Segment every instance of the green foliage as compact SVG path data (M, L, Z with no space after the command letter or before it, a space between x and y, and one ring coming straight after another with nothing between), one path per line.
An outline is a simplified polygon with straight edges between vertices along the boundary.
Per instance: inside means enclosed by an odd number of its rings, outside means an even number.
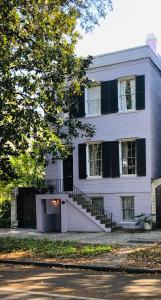
M33 254L36 254L40 256L51 258L60 257L64 258L67 257L72 257L70 258L93 256L105 253L111 252L113 249L113 247L108 245L100 245L82 244L75 242L55 242L47 240L43 240L27 239L29 238L24 239L6 238L1 238L0 236L0 252L10 253L11 252L15 252L19 250L24 250L29 251Z
M33 157L30 153L31 152L27 152L23 154L21 154L17 157L11 157L10 159L12 166L14 170L15 178L11 181L10 185L12 188L17 187L32 187L37 180L41 180L44 176L45 172L44 174L45 165L43 159L41 162L38 155Z
M69 117L70 108L77 105L77 98L81 92L82 88L91 84L86 77L86 71L91 61L91 57L85 58L80 58L75 55L75 45L80 37L77 24L80 23L86 31L91 30L94 24L97 24L99 19L105 16L111 5L111 0L69 0L65 1L59 0L44 0L34 1L12 0L8 1L0 0L0 110L0 179L5 180L15 176L9 157L16 156L30 148L31 141L34 141L34 145L36 149L41 149L41 157L43 158L48 153L52 153L55 158L62 157L68 153L69 149L68 145L80 134L90 137L94 134L94 129L91 125Z
M11 205L11 201L9 199L1 198L4 201L0 201L0 228L9 228L10 226L10 219Z

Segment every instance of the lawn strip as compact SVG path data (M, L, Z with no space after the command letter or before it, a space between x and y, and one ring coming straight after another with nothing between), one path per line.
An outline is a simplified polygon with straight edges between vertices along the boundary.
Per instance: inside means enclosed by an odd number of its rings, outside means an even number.
M110 253L116 247L108 245L98 245L84 244L76 242L64 241L66 242L52 241L46 239L40 240L31 238L27 238L19 239L8 237L0 237L0 252L2 256L6 254L22 253L26 253L26 256L31 258L32 257L49 258L75 258L73 259L84 257L93 257L104 254Z

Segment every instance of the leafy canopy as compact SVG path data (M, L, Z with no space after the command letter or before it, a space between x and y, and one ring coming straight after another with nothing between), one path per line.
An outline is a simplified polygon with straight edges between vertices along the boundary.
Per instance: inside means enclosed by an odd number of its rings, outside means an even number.
M34 148L41 148L41 155L51 152L55 158L60 157L67 153L68 149L67 145L71 144L73 139L79 135L92 136L94 132L94 128L89 124L70 117L71 107L76 106L77 102L76 98L81 92L82 88L91 84L86 77L86 71L91 61L91 57L83 58L75 56L75 46L80 36L77 28L78 22L87 31L91 30L95 24L98 24L99 17L105 17L108 11L111 7L111 0L16 0L0 0L0 141L0 178L6 180L14 174L9 160L9 156L16 156L26 151L34 141Z

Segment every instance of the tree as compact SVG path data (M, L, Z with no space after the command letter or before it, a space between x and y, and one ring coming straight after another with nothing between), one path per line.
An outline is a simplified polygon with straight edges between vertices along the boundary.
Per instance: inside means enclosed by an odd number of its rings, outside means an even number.
M92 30L93 26L98 23L99 18L105 16L111 7L111 0L25 0L0 0L0 138L1 142L0 147L0 178L7 181L14 173L8 157L15 156L25 152L33 141L35 148L40 149L41 157L48 153L52 153L54 158L62 157L68 153L72 140L80 134L91 137L94 133L94 129L90 124L82 122L74 118L71 118L70 112L72 107L77 105L77 98L81 94L82 88L91 84L86 77L86 71L91 61L91 57L85 58L80 58L75 55L75 46L80 36L77 28L78 22L87 31Z

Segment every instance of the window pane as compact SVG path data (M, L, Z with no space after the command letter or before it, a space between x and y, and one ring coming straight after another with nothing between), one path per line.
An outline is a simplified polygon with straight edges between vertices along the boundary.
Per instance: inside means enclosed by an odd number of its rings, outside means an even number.
M129 221L134 220L134 197L129 196L127 197L122 197L122 208L123 216L123 220L125 220Z
M94 197L96 198L92 198L92 204L96 207L101 210L104 208L103 203L103 198L101 197Z
M92 176L101 176L102 174L102 145L100 144L90 144L92 145L88 145L89 155L89 175Z
M119 93L120 97L120 110L123 111L134 109L135 109L135 79L129 79L127 80L121 80L120 83L120 89Z
M126 142L122 142L121 145L121 155L122 173L123 175L134 174L136 174L136 141L128 141Z
M100 86L95 87L89 88L87 90L88 111L88 115L93 115L100 114L101 112L101 90Z

